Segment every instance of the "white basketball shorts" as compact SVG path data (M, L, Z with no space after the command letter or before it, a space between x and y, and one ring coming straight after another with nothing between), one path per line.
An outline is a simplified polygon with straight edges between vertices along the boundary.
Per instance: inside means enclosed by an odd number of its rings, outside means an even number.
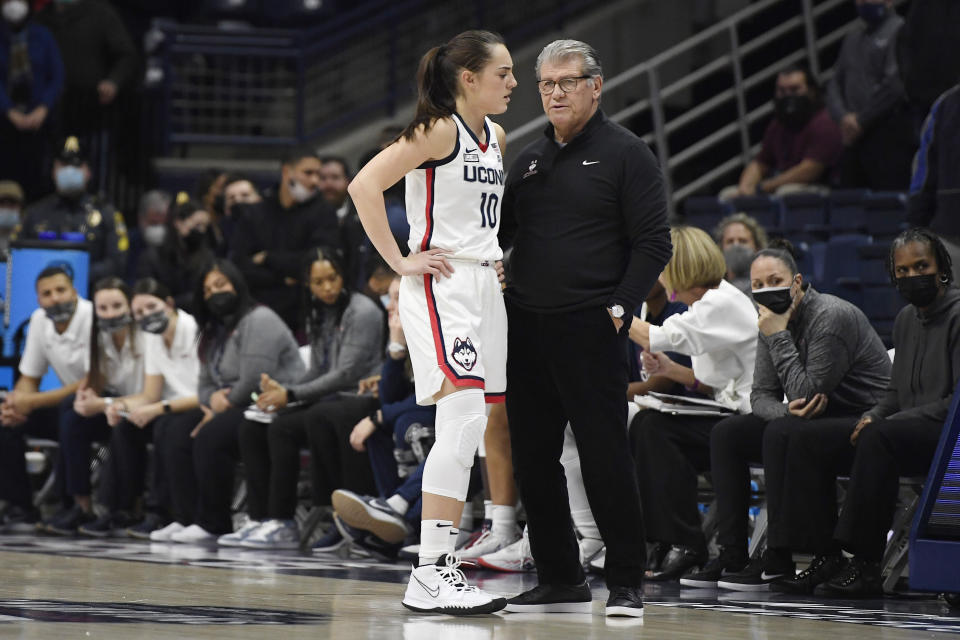
M417 402L421 405L434 405L433 396L440 391L444 378L460 388L478 388L484 390L487 403L504 402L506 386L507 319L501 288L492 261L450 260L455 272L449 277L435 278L429 275L402 277L399 299L399 311L414 372Z

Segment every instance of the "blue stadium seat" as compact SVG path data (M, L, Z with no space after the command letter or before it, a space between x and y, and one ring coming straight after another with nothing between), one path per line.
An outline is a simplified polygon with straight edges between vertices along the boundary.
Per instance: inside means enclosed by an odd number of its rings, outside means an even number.
M755 218L761 226L769 232L780 232L782 224L781 204L776 198L765 196L748 196L736 198L730 201L734 212L742 212Z
M868 233L867 226L865 203L871 191L864 189L834 191L828 196L829 210L829 226L832 232L844 234L851 233Z
M809 241L825 237L828 214L827 200L823 195L812 193L798 193L782 196L780 199L782 207L782 232L790 238Z
M862 309L881 338L888 347L892 345L892 332L895 318L899 312L906 304L895 288L890 283L884 285L877 285L865 286L862 291Z
M702 229L712 234L714 229L721 219L732 211L731 206L715 197L688 197L684 202L684 223Z
M858 252L860 260L860 281L864 287L873 286L891 286L886 262L889 250L888 243L877 243L875 238L874 243L859 247Z
M820 289L848 300L860 307L862 300L861 273L861 268L858 250L862 246L870 244L870 237L864 234L842 234L831 237L826 244L824 260L824 271Z
M898 192L884 192L870 194L865 200L866 219L868 232L873 236L875 242L888 242L908 226L907 219L907 199L905 194Z

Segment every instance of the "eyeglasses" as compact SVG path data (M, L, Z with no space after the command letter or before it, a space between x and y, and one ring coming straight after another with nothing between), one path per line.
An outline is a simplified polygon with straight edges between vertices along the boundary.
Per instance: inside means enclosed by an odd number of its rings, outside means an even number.
M585 79L593 77L589 75L580 75L582 76L563 78L557 81L551 80L542 80L537 82L539 90L542 95L549 95L553 93L558 84L563 93L569 93L576 90L580 79Z

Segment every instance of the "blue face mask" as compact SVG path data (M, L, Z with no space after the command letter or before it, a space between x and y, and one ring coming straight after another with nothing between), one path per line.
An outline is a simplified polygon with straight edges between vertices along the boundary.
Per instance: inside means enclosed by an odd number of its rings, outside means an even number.
M57 191L63 194L71 194L80 192L85 190L85 176L82 167L69 165L60 168L56 171L55 178Z
M0 208L0 229L7 230L13 229L19 222L19 211L16 209L4 208Z
M887 16L887 8L885 4L867 3L857 5L857 10L860 17L870 26L874 26L884 21Z

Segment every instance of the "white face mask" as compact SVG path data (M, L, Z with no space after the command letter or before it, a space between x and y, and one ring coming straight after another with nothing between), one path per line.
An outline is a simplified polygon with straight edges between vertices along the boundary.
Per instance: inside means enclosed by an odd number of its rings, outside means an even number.
M149 225L143 228L142 232L144 240L147 245L156 247L162 244L166 236L166 227L162 224L155 224L153 225Z
M384 308L387 308L387 305L389 305L391 299L389 294L384 294L380 296L380 300Z
M317 192L316 190L310 190L292 177L289 182L289 192L294 201L298 203L303 203L315 196Z
M27 15L29 10L27 2L24 0L13 0L3 4L2 11L3 16L10 24L19 24Z
M9 230L14 228L19 223L20 213L18 209L5 208L0 208L0 230Z

